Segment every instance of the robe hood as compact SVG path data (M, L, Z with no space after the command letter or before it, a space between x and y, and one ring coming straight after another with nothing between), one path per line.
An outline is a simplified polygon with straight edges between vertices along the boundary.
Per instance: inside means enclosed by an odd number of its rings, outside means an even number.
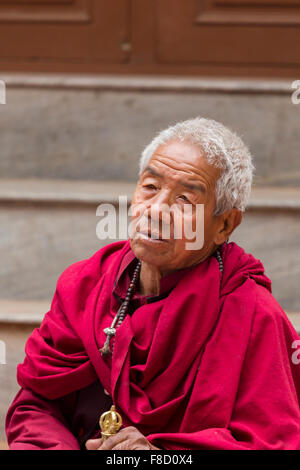
M264 267L261 261L252 255L247 253L235 243L231 242L223 246L222 254L224 270L223 273L223 277L221 287L221 296L225 295L230 293L243 284L249 278L254 280L257 284L262 286L272 292L271 280L266 276Z

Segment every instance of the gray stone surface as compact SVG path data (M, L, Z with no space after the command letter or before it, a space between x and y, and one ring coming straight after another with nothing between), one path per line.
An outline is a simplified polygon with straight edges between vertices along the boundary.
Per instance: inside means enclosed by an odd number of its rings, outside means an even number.
M174 91L213 92L218 91L235 93L248 92L273 93L290 94L291 88L291 83L288 79L240 78L196 77L179 76L145 75L116 75L105 74L101 75L71 74L48 74L36 73L32 74L12 73L1 73L1 79L5 81L7 87L12 88L56 88L64 89L113 90L166 91Z
M292 311L300 311L300 294L299 290L300 280L300 245L299 241L300 227L300 221L299 212L278 210L252 210L247 212L241 225L237 228L232 237L232 241L235 241L247 251L263 262L266 274L272 281L273 294L284 309Z
M50 311L51 305L51 298L47 301L33 301L6 299L0 299L0 325L6 324L13 325L31 325L38 326L41 322L46 312Z
M236 93L216 91L204 92L137 90L70 89L24 88L7 89L7 104L0 107L1 149L0 169L1 177L27 177L104 180L111 179L135 181L137 174L137 164L141 150L159 130L177 121L200 115L218 120L231 127L243 136L255 158L257 183L292 185L300 183L299 139L300 105L292 105L290 94L271 92L253 92Z
M0 255L2 259L0 267L0 298L27 299L47 299L53 295L57 279L60 273L72 263L90 256L107 242L99 240L96 235L96 227L99 220L96 216L96 204L91 206L60 205L22 204L0 205Z
M131 200L136 184L134 183L119 181L93 181L46 179L30 179L0 179L0 201L5 202L19 202L62 203L75 203L78 205L84 205L99 204L99 202L103 202L118 203L120 195L125 196ZM294 201L296 196L300 208L300 190L299 194L291 195Z

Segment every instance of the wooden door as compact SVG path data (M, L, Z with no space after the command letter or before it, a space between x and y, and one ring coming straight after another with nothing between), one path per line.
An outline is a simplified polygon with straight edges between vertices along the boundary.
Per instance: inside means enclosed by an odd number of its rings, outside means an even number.
M227 75L285 77L300 79L300 0L0 0L0 71L23 71L46 72L150 74L203 75Z

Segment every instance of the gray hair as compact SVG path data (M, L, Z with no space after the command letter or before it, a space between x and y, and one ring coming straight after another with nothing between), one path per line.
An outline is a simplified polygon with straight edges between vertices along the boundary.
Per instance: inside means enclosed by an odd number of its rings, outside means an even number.
M216 189L216 200L215 215L221 214L227 210L234 208L244 211L248 202L250 195L254 168L251 155L248 149L239 136L217 121L199 117L192 119L180 122L161 131L143 151L140 160L140 174L144 171L156 149L161 145L171 141L177 140L196 144L204 153L207 163L223 170L217 182Z

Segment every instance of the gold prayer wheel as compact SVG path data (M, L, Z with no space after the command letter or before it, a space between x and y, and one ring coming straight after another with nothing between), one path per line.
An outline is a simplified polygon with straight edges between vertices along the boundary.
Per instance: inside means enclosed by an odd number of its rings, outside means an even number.
M101 430L101 435L103 440L105 440L114 435L118 432L122 425L122 419L119 413L117 413L114 405L112 405L109 411L106 412L102 414L100 418L99 423Z

